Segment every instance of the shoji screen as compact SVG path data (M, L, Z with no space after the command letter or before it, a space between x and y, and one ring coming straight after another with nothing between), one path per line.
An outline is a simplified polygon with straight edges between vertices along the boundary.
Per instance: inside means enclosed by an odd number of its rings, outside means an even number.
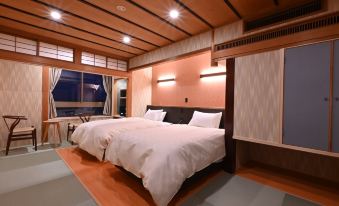
M324 150L328 150L329 109L330 83L330 56L331 47L329 42L315 44L291 48L285 50L284 92L284 118L283 143L285 144L309 148Z

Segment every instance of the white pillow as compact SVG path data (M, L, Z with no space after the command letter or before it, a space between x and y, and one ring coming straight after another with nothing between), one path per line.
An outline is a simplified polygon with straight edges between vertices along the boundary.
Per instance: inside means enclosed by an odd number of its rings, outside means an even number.
M157 121L163 121L164 120L167 113L168 112L162 112L161 115L160 119Z
M188 125L200 127L211 128L219 128L220 122L222 116L222 112L216 113L205 113L197 111L194 111L194 112L193 116Z
M150 109L145 113L144 118L147 119L155 121L159 121L161 119L163 110L150 110Z

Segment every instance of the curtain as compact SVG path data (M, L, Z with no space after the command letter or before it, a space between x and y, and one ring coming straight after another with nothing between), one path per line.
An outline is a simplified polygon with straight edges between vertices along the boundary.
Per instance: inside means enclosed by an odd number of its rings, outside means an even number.
M52 93L56 85L59 80L61 75L62 69L56 68L50 68L49 73L49 118L53 118L57 117L57 115L55 103L54 98Z
M112 92L113 78L110 76L104 76L103 74L102 79L103 77L103 83L104 89L107 95L106 94L106 98L104 106L103 114L106 115L111 115L112 113Z

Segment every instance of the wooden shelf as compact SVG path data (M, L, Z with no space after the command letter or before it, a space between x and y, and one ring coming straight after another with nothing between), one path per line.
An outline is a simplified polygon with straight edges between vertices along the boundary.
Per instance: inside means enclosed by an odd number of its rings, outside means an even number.
M271 142L254 138L243 137L237 136L233 136L233 139L243 141L254 143L262 144L277 147L282 148L295 150L300 151L307 152L315 154L323 155L328 156L339 158L339 153L324 151L308 148L299 147L297 146L287 145L279 143Z

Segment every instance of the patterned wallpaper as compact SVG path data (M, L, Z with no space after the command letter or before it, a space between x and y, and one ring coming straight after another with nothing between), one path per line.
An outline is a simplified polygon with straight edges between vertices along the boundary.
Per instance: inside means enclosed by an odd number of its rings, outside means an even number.
M220 28L215 29L214 38L215 44L219 44L241 37L243 34L243 21L238 21L224 26L218 27Z
M2 118L2 115L25 115L28 119L27 121L23 121L19 126L35 126L37 129L38 141L40 141L41 124L42 84L42 67L34 65L4 60L0 60L0 113L1 117L0 124L0 150L6 146L8 131ZM30 140L17 141L11 143L11 147L21 145L31 144Z
M132 72L132 116L138 117L142 117L144 115L146 108L147 105L151 104L152 96L152 67L151 67L139 70L137 70Z
M234 135L241 137L256 138L267 141L279 143L281 140L281 124L282 80L282 72L283 68L282 61L282 49L274 51L236 58L235 67L235 89L234 128Z
M129 62L129 67L132 68L152 63L180 55L185 54L207 48L211 46L212 36L211 32L209 31L183 40L169 45L158 49L147 53L130 59Z

